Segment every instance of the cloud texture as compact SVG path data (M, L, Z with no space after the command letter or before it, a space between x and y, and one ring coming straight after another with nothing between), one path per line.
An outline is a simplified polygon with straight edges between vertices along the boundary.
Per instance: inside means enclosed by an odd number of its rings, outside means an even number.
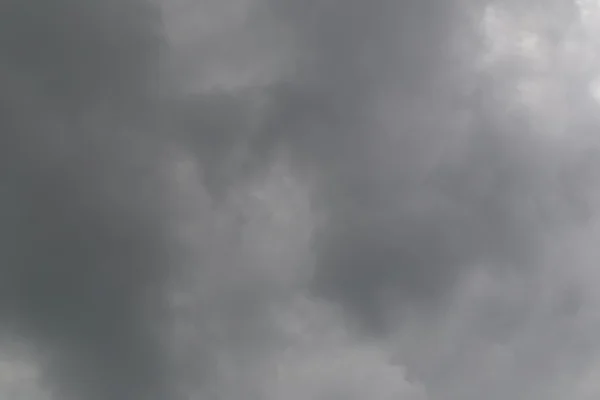
M397 1L317 0L77 0L19 0L0 4L1 158L0 319L6 335L3 387L7 393L36 388L55 399L315 399L438 400L473 399L591 399L598 395L600 331L596 240L598 236L598 58L595 37L600 8L595 2L558 0L540 6L534 2L441 0Z

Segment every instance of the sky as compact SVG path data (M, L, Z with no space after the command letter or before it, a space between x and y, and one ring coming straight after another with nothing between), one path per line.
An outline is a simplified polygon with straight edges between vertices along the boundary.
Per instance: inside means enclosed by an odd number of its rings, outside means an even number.
M600 3L593 0L369 0L5 0L0 5L0 297L0 391L2 398L40 400L481 400L590 400L600 397L600 273L598 269L600 232L600 135Z

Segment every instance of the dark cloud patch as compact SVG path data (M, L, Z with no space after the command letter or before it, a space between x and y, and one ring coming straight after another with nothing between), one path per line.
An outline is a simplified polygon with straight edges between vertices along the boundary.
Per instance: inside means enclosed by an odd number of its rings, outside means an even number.
M106 105L107 101L123 104L148 100L144 95L152 86L149 78L152 73L156 74L156 56L161 44L160 34L161 26L159 10L148 2L132 1L116 2L78 1L63 1L59 3L40 3L32 1L26 3L10 0L1 5L2 21L3 66L30 81L43 93L52 96L54 107L70 107L63 111L74 112L76 108Z
M163 155L151 116L158 101L162 46L160 14L156 6L147 1L45 1L4 1L0 6L0 49L2 89L0 119L2 210L2 323L16 326L17 333L40 346L46 371L57 398L102 399L167 398L167 359L162 350L163 297L171 270L168 231L168 215L161 173Z

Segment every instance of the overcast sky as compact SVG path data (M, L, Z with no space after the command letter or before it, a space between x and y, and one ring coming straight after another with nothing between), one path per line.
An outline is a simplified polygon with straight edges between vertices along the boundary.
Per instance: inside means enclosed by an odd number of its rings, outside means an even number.
M594 0L531 0L4 0L0 5L0 296L0 397L59 400L482 400L591 400L600 397L600 184L600 3Z

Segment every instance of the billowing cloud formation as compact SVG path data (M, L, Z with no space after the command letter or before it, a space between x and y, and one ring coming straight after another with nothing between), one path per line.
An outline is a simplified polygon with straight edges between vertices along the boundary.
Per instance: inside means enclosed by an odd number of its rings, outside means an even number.
M557 0L541 9L529 2L252 0L68 1L20 0L0 5L2 106L2 230L1 311L8 332L26 339L55 398L92 399L252 398L273 400L301 398L356 399L591 398L596 395L598 340L596 250L597 84L598 65L593 38L595 4Z
M499 265L503 268L522 268L534 264L545 235L574 223L585 214L588 159L553 130L568 131L572 125L595 123L588 114L547 123L546 118L561 118L557 110L548 110L551 116L540 116L540 104L528 104L529 91L552 90L547 96L562 113L569 111L564 92L561 71L534 71L534 78L527 77L536 66L512 54L498 54L500 32L492 32L501 12L492 6L475 11L453 2L402 4L382 1L368 4L357 3L283 2L269 8L271 19L284 23L297 60L290 74L282 67L283 78L275 76L273 84L260 91L252 82L239 96L209 97L219 110L190 123L192 135L202 154L220 143L217 164L204 157L208 177L227 172L230 179L251 166L265 164L280 147L291 149L292 157L316 179L314 205L327 221L315 234L317 264L315 286L320 294L341 300L372 328L381 322L385 292L394 304L425 304L443 299L461 276L477 265ZM246 100L254 105L264 101L263 116L245 117L240 109ZM462 27L471 21L469 11L478 12L484 29ZM575 95L582 107L591 107L585 93ZM247 30L232 35L252 34L254 28L251 12ZM540 48L553 45L532 33ZM255 24L264 24L265 13L258 13ZM241 126L232 126L232 121L247 121ZM227 176L221 176L220 183L228 183ZM225 43L234 40L223 34ZM554 32L565 25L560 21Z
M223 173L220 185L237 185L236 179L247 180L249 167L264 167L282 151L290 156L294 172L309 181L314 225L307 266L314 260L314 273L309 280L310 294L342 306L349 328L365 340L380 340L380 346L394 349L409 375L423 384L430 399L580 396L580 375L594 358L594 317L585 310L596 306L582 280L597 281L582 259L581 238L595 236L588 223L595 219L596 103L590 88L597 66L588 29L591 6L557 1L542 10L531 4L434 2L405 3L387 2L279 2L271 4L243 2L252 11L232 29L197 43L198 54L213 54L211 62L226 71L219 74L199 63L195 82L200 93L223 90L215 127L205 129L204 119L188 120L191 139L202 152L211 148L210 141L227 131L218 164L201 158L208 177ZM246 65L246 86L235 79L222 80L237 68L215 50L217 37L224 46L241 46L235 65ZM288 46L272 38L270 54L251 40L271 30ZM244 124L229 130L232 115L242 115L240 107L251 111ZM226 24L236 19L226 8L208 8ZM273 73L272 82L265 84L258 65Z

